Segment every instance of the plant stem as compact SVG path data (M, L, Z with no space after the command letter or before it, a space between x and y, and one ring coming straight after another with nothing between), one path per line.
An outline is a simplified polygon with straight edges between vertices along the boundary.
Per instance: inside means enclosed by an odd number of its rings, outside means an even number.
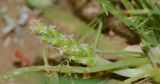
M99 22L98 30L94 41L93 47L94 45L94 49L96 49L98 45L99 40L101 35L101 32L103 27L103 23L100 19Z
M42 58L43 56L44 66L47 68L45 70L48 74L50 72L48 68L49 66L48 60L47 56L48 56L46 51L44 49L43 51L43 55Z

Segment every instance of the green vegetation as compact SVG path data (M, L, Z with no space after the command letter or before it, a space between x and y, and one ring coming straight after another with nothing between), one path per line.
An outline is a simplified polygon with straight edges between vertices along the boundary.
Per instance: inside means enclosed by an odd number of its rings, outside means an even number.
M133 3L128 0L121 0L120 2L125 8L130 15L126 15L123 11L117 10L115 6L108 0L96 0L102 7L104 11L101 15L97 17L87 25L78 21L77 25L73 24L70 28L77 27L78 23L83 24L81 27L89 28L84 32L85 29L82 29L82 32L79 32L78 40L75 40L69 36L65 35L54 27L53 26L49 26L45 24L40 22L34 23L33 31L36 35L40 39L45 43L62 55L66 57L68 64L62 63L58 65L53 66L49 65L48 60L46 53L44 53L43 57L45 66L34 66L21 68L1 74L0 76L2 79L6 79L14 77L15 75L19 75L25 73L45 71L53 78L52 72L56 73L55 78L59 78L60 74L77 74L96 73L106 71L103 73L109 73L118 74L121 78L121 76L128 77L122 81L117 81L116 84L119 83L129 84L145 80L151 80L157 83L160 83L159 69L160 59L160 45L159 47L160 41L160 12L159 8L160 4L155 4L159 2L158 0L135 0ZM122 50L115 50L117 51L110 50L106 51L102 50L97 47L100 42L101 32L103 28L103 24L102 17L104 15L108 15L109 13L113 15L129 28L133 30L140 38L141 42L141 46L144 52L138 53L140 52L130 52ZM95 33L94 29L91 29L98 25L97 33L93 36L95 40L89 45L80 42L79 43L80 39L84 39L84 35L91 31ZM108 60L104 60L100 55L103 54L108 54L117 55L118 57L125 58L114 62ZM51 7L47 8L43 7L44 15L49 8L55 8ZM106 79L109 84L113 84L110 79ZM64 23L71 24L66 21L65 20ZM75 77L70 76L76 81ZM79 81L85 81L83 80L78 80ZM57 19L61 17L56 17ZM68 18L73 18L72 16ZM58 19L61 21L63 19ZM82 66L82 64L86 66ZM79 83L74 82L77 84ZM73 65L70 64L73 63ZM99 84L105 84L104 83ZM77 19L72 19L75 20ZM50 84L52 83L47 83Z

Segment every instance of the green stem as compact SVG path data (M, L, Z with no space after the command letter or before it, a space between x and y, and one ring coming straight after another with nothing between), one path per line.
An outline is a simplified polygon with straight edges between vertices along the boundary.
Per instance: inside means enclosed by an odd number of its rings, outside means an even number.
M100 20L99 19L99 24L97 33L95 39L93 46L94 46L94 48L95 50L98 45L99 39L100 39L101 33L103 26L103 22Z
M48 73L50 72L48 68L49 66L48 60L47 57L47 53L44 49L43 52L43 57L42 55L43 59L45 68L46 67L45 71Z

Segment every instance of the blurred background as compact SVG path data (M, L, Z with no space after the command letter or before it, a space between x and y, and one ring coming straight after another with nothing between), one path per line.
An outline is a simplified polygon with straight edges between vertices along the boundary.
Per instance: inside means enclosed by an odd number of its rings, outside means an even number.
M100 43L98 47L100 49L111 49L109 50L126 49L130 50L141 51L139 47L139 39L135 33L125 26L111 14L108 14L108 16L104 16L102 8L100 5L96 0L0 0L0 73L17 68L18 67L35 65L39 65L43 64L41 59L42 53L43 48L44 50L44 44L39 41L33 33L30 28L32 27L34 19L35 20L39 20L45 23L50 25L57 26L58 30L63 32L68 35L73 35L74 38L86 43L91 44L93 40L93 34L94 36L96 29L97 31L97 27L96 25L90 30L88 30L88 24L92 21L96 20L97 17L101 17L103 22L102 37L100 40ZM0 82L0 84L23 84L21 83L33 79L31 76L31 78L27 80L20 77L18 78L22 79L16 82L16 80L12 80L4 82ZM119 1L120 0L111 0L112 3L115 4L118 9L127 14L123 6ZM106 56L109 58L105 58L112 60L117 59L113 56ZM32 83L25 83L28 84L39 84L41 83L36 83L32 81L30 82ZM56 55L56 53L50 55L53 59ZM41 77L40 73L35 77Z

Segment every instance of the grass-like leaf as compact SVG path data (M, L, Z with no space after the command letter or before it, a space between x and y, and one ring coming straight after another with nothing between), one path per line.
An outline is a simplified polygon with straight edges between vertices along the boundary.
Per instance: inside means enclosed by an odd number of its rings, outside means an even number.
M86 68L84 67L68 66L50 66L48 67L51 72L52 70L57 72L64 73L90 73L104 71L108 71L116 69L126 68L130 66L139 66L145 64L149 63L148 62L148 59L146 58L135 58L137 59L132 59L119 61L111 63L110 63L103 65L99 66L87 67ZM35 72L40 71L45 71L46 67L44 66L33 66L31 67L25 67L13 70L8 72L3 72L5 73L0 74L0 79L7 79L12 77L18 75L25 73Z

